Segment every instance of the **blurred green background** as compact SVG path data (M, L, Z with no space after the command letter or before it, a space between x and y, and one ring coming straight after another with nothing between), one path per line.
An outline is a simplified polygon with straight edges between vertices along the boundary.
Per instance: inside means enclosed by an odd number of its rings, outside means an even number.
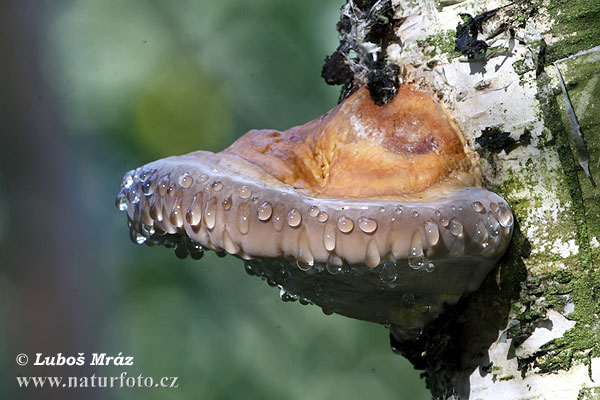
M327 86L320 77L321 62L337 47L336 24L343 1L301 0L203 0L170 2L157 0L11 1L0 2L0 186L0 397L9 399L47 398L124 399L429 399L419 372L390 350L385 327L333 315L325 316L318 307L280 301L277 290L246 274L240 260L208 254L200 261L176 259L171 249L137 246L129 242L125 216L113 206L123 172L160 157L202 149L218 151L251 128L283 129L309 121L335 105L339 89ZM179 376L178 389L18 389L15 376L119 375L123 370L134 376ZM93 351L135 356L133 367L39 367L15 365L16 354L25 353L32 359L37 351L47 356L85 354L88 365Z

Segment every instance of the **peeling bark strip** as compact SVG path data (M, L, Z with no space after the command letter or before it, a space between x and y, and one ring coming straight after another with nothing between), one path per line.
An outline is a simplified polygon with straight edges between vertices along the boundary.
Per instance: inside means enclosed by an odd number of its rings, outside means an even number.
M391 336L392 347L423 371L435 399L599 399L600 395L600 195L590 179L600 177L600 49L600 1L562 0L504 2L493 0L459 1L369 1L347 0L339 24L340 46L326 61L322 74L329 84L342 84L342 99L365 83L370 89L379 87L375 80L385 68L398 70L400 83L409 82L440 98L474 150L478 151L487 186L507 198L519 222L509 252L481 289L449 310L411 342L400 342ZM557 61L564 84L552 63ZM370 92L381 103L386 97Z

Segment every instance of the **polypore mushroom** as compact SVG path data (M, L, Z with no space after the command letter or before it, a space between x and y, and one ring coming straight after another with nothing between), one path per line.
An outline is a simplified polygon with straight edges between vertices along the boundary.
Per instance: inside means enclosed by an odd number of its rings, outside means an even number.
M477 289L506 249L512 233L513 219L509 206L501 197L483 188L474 154L469 149L461 133L439 104L429 96L406 84L391 103L376 106L362 88L326 114L304 125L282 132L271 130L252 130L218 154L202 151L155 161L125 175L117 201L118 208L127 211L133 240L139 243L177 246L177 255L199 258L204 248L229 253L245 260L249 273L262 276L282 288L282 299L316 303L325 311L389 325L397 339L411 339L442 311L445 303L454 304L460 297Z

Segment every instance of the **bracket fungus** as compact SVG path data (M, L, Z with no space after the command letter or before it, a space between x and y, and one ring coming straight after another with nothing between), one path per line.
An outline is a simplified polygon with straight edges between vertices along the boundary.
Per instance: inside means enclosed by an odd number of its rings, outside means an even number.
M304 125L281 132L273 130L251 130L220 153L200 151L155 161L126 174L116 201L118 209L127 211L132 241L176 247L177 256L200 258L205 248L244 259L248 273L264 277L271 284L280 286L282 299L317 304L327 313L334 313L387 325L398 340L413 340L424 327L443 311L445 304L455 304L459 298L477 289L507 248L513 229L513 216L507 203L498 195L483 188L476 157L469 148L459 130L439 103L413 86L403 85L392 102L379 107L370 98L366 89L360 89L326 114Z

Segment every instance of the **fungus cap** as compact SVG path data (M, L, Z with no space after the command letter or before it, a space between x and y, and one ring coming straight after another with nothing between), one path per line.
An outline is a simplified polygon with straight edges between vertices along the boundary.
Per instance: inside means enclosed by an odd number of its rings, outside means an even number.
M402 86L394 101L377 107L362 88L328 113L304 125L281 132L270 130L252 130L219 154L202 151L155 161L125 175L116 203L120 209L127 210L132 238L136 243L177 245L177 255L199 258L204 248L228 253L244 259L249 273L263 276L281 287L282 299L315 303L325 311L389 325L397 338L412 338L443 310L444 304L455 304L461 296L476 290L507 248L513 229L513 216L507 203L496 194L482 188L479 169L460 132L437 102L411 86Z

